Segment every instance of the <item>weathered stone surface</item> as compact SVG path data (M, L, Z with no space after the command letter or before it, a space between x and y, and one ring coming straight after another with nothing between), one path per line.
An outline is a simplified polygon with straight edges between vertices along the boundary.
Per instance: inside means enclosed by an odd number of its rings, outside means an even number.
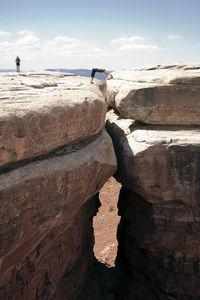
M112 73L113 79L107 80L107 87L106 96L108 105L113 107L123 118L129 118L150 124L186 125L200 125L200 117L199 113L200 107L200 66L178 66L169 66L137 70L124 70Z
M127 299L154 300L183 300L199 299L200 293L200 270L199 265L200 257L199 252L200 204L199 200L200 188L200 173L199 169L200 155L200 127L190 127L143 125L131 119L123 119L112 111L107 114L107 128L113 140L118 163L118 169L115 175L118 181L122 183L123 187L120 194L119 209L121 220L118 231L118 245L117 267L124 269L124 279L121 284L121 298Z
M122 188L119 203L119 213L122 217L118 232L119 249L118 253L117 262L118 267L124 267L124 278L121 289L122 299L159 300L168 300L172 299L181 300L199 299L200 291L200 257L199 253L200 249L199 241L200 237L200 206L186 206L181 202L176 201L165 203L161 202L157 203L149 203L143 198L129 189Z
M200 296L200 247L199 243L200 213L200 127L187 125L199 125L200 97L200 67L178 66L174 65L134 71L124 71L113 73L113 80L107 80L108 89L107 97L117 114L111 111L107 114L107 128L113 140L118 163L118 167L115 177L123 184L118 205L121 219L118 231L118 247L117 266L123 270L124 274L120 289L121 293L118 299L163 300L198 300ZM137 120L151 124L142 124Z
M99 203L97 194L106 181L116 171L116 159L111 139L104 128L105 120L106 105L100 90L100 83L96 85L91 85L88 78L82 78L55 73L27 74L8 74L0 76L0 80L5 83L1 85L0 120L0 250L0 299L9 300L35 300L64 300L81 299L80 295L91 275L94 261L93 247L94 239L92 224L92 218L96 213ZM9 80L15 83L11 89Z
M71 75L63 73L45 72L41 73L0 73L0 167L15 162L37 156L43 155L57 148L71 143L77 141L84 140L100 132L104 125L105 119L106 105L99 88L101 83L90 84L90 79Z
M107 115L107 128L113 140L118 162L118 169L116 175L117 180L121 182L126 187L136 192L150 202L173 201L181 201L189 205L199 205L200 181L200 129L198 128L191 130L187 128L146 126L138 125L132 120L125 119L121 119L111 111Z
M6 295L13 295L12 299L58 299L72 299L68 296L78 292L83 285L89 271L93 255L92 248L93 235L89 238L88 233L93 224L90 217L94 216L96 209L91 214L90 209L80 216L82 223L77 215L89 198L95 195L116 169L116 163L111 140L104 130L100 135L87 142L66 147L43 160L37 160L14 169L0 175L0 197L1 201L0 226L0 265L1 283L0 294L3 299L11 299ZM54 293L62 294L65 285L70 287L66 298L54 295ZM63 249L62 256L60 254L59 246ZM80 274L76 275L77 269ZM87 219L90 221L87 226Z
M63 222L71 222L73 217L87 199L96 194L107 180L114 172L116 168L116 163L111 140L107 133L104 130L99 136L87 145L83 145L79 144L77 148L65 148L54 156L41 161L37 161L0 175L0 197L1 201L0 224L1 228L0 232L0 242L1 246L0 253L1 257L5 256L1 261L1 268L7 268L14 264L11 259L6 257L9 252L9 258L12 252L17 252L18 247L21 247L29 238L42 233Z
M54 300L62 300L81 299L79 294L82 294L81 290L84 289L93 268L93 251L94 239L92 223L93 217L97 210L99 204L98 197L93 197L84 203L77 213L69 223L65 222L50 229L42 232L31 239L24 245L13 254L10 255L9 262L14 264L5 270L0 272L0 299L25 300L29 299L32 300L38 299L39 300L49 299ZM23 258L19 257L23 252Z

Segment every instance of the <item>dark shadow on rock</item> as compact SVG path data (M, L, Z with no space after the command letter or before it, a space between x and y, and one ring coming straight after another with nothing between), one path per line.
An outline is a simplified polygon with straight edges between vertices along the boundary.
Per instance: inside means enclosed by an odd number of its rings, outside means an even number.
M122 274L119 268L109 268L104 264L95 259L93 267L93 270L91 274L90 280L88 284L81 293L80 297L79 295L79 300L120 300L119 295L119 290Z
M117 160L117 165L118 167L116 173L113 175L116 179L117 180L122 183L124 178L123 177L124 172L122 167L120 166L123 166L124 157L123 152L125 147L130 154L129 156L131 160L135 157L134 156L131 147L129 146L127 138L124 132L116 123L112 122L112 124L108 119L106 122L106 128L113 142L113 144ZM119 179L120 177L120 181Z

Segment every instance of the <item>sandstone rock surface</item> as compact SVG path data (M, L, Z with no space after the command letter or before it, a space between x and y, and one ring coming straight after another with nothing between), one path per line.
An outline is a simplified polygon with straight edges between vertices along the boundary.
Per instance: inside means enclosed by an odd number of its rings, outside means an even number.
M182 299L187 300L198 299L200 294L200 257L199 252L200 204L199 200L200 188L200 128L195 128L179 126L167 126L141 125L131 119L123 119L111 111L107 115L107 128L113 140L118 163L118 168L115 176L122 185L118 207L121 220L118 231L118 244L117 267L124 269L124 277L121 288L121 297L125 299L157 300Z
M118 160L118 168L116 177L122 184L140 195L150 202L156 202L181 201L188 205L199 205L200 181L199 163L200 161L200 128L195 128L191 129L180 127L169 127L147 126L137 125L133 120L127 119L121 119L111 110L107 115L108 120L107 125L108 130L113 140L116 153Z
M93 267L94 257L93 251L94 239L92 224L92 218L96 213L99 205L98 192L107 180L116 171L116 160L111 139L104 128L105 120L106 105L98 85L90 85L87 78L82 78L51 73L33 74L4 74L1 78L5 83L1 85L0 116L0 159L1 163L0 176L0 299L9 300L45 299L62 300L81 299L80 294L86 283ZM14 91L11 91L10 80L14 81Z
M107 87L106 96L109 107L110 106L117 110L121 117L133 119L149 124L188 125L200 125L200 117L199 113L200 107L200 66L173 65L175 66L161 66L153 68L137 70L125 70L114 72L112 73L113 79L107 80Z
M0 73L0 167L15 162L37 156L43 155L58 148L76 141L84 140L100 132L104 125L105 119L106 105L100 90L100 81L92 85L87 78L62 73L46 72L40 73Z
M0 240L1 248L0 255L4 255L13 251L28 240L32 236L55 226L65 221L69 222L80 208L84 202L96 194L115 170L116 163L110 138L104 130L95 140L86 145L79 144L78 147L66 147L51 157L28 164L0 175L0 188L1 210L0 214L1 226L1 235ZM5 265L2 261L1 266Z
M181 202L165 202L149 203L141 196L126 188L123 188L120 193L119 208L119 212L122 217L118 232L118 239L119 245L117 261L117 266L125 269L125 275L122 284L122 298L128 299L155 300L169 300L173 299L178 300L183 300L199 299L200 291L200 265L199 246L200 206L187 206Z
M183 300L199 299L200 293L200 262L199 250L200 206L199 198L200 190L200 127L190 125L199 125L200 97L199 91L200 67L182 66L166 66L135 71L124 71L113 73L114 80L107 81L108 86L107 99L117 114L111 111L107 114L107 128L113 141L118 163L118 167L115 177L123 184L118 205L121 220L118 231L118 245L117 266L123 269L124 273L121 289L121 297L127 299L154 300L185 299Z

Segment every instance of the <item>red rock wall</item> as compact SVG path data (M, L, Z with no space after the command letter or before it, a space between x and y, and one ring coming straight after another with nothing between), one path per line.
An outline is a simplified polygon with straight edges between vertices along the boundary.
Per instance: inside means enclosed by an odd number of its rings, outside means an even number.
M39 300L50 299L58 300L79 299L79 294L86 283L93 266L94 259L93 252L94 240L92 220L98 208L99 203L97 195L87 201L80 209L74 218L72 223L66 223L58 226L44 233L40 236L34 237L28 242L30 246L34 243L38 243L31 253L27 254L26 258L11 267L5 265L0 275L0 299L9 300L7 299L18 300L22 300L35 299ZM23 248L17 251L15 257L9 256L8 264L17 259L17 254L20 258L20 251L23 252ZM40 239L39 244L37 239Z

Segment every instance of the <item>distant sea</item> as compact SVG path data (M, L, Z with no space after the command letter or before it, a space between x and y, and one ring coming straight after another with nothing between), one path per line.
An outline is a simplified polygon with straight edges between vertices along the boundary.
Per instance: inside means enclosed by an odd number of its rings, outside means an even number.
M64 69L62 68L54 69L48 68L50 69L46 69L43 71L52 71L57 72L72 73L81 76L90 77L91 75L91 70L89 69ZM95 76L95 78L102 80L105 80L107 77L108 76L103 73L96 73ZM16 69L0 69L0 72L16 72ZM29 72L34 72L34 70L30 70ZM109 73L113 71L107 71ZM21 72L23 72L22 70Z

